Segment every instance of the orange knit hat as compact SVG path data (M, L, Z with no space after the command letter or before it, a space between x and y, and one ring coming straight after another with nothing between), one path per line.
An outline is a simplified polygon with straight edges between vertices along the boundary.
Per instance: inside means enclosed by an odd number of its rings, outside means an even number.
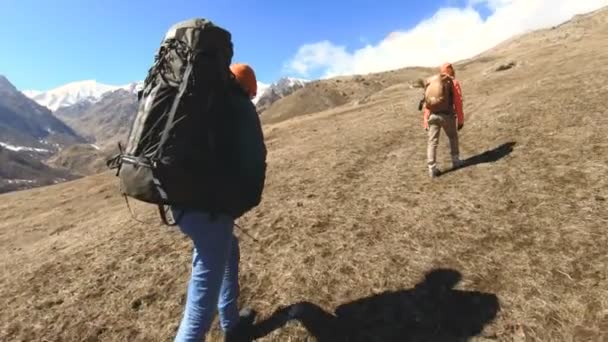
M250 66L246 64L240 63L235 63L230 66L231 71L235 76L237 80L251 98L255 97L257 94L257 82L254 70Z

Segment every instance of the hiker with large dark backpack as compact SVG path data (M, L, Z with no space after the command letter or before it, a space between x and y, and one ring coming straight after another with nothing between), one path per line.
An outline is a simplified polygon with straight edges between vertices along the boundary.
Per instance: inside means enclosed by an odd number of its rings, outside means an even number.
M247 339L254 316L253 311L238 312L238 285L239 243L233 233L234 221L260 203L265 180L266 164L266 149L259 117L248 95L239 84L230 69L233 50L230 33L205 19L193 19L178 23L171 27L162 42L139 95L139 106L125 148L107 164L116 170L123 196L158 205L163 222L170 224L168 216L172 216L174 222L193 242L192 272L188 287L184 314L175 341L199 341L204 339L215 315L215 310L219 309L220 323L228 341Z
M420 104L424 109L424 127L428 131L427 164L429 171L429 175L433 178L438 176L441 173L436 164L436 155L440 133L443 128L448 137L450 145L450 150L453 168L461 167L463 163L459 156L459 150L458 131L464 126L464 116L462 102L462 93L460 83L455 78L455 73L452 64L446 63L441 66L439 74L434 75L426 80L424 88L424 97Z

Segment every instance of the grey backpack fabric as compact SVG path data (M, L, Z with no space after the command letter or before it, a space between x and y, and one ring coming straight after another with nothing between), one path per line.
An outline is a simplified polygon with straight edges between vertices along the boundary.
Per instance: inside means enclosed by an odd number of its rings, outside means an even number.
M222 154L231 151L218 151L217 145L224 139L218 131L219 120L231 107L232 97L243 96L238 93L235 80L229 68L233 54L233 48L230 33L208 20L196 18L178 23L169 29L161 44L139 94L139 107L124 150L120 146L120 154L108 161L108 167L117 169L121 192L124 196L158 205L164 222L168 223L162 208L166 205L205 210L214 213L238 213L232 216L240 215L255 205L247 202L247 209L228 208L226 202L218 200L222 185L217 180L225 171L218 161ZM226 181L234 183L234 178ZM223 129L222 134L230 131Z

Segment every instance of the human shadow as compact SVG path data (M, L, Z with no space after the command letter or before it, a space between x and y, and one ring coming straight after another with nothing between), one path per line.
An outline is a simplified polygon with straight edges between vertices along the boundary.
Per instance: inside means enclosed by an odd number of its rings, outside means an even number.
M451 168L441 172L440 176L464 168L484 163L492 163L497 161L503 158L512 153L513 149L516 144L517 143L512 141L502 144L495 148L474 156L466 159L462 161L462 165L456 168Z
M279 309L268 318L254 326L253 332L254 338L260 338L283 326L290 321L298 320L318 342L377 341L389 342L394 341L404 342L415 341L451 342L462 341L481 333L485 325L491 322L496 316L499 309L499 299L493 294L453 289L461 279L461 274L457 271L449 269L437 269L428 273L423 281L410 290L390 291L357 300L339 306L333 314L310 302L301 302Z

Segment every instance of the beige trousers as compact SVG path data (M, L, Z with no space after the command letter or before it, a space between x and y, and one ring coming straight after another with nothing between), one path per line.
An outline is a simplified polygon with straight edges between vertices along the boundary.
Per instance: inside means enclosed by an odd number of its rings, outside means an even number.
M440 134L442 127L445 132L449 140L452 160L459 157L459 149L457 123L455 115L443 114L430 114L428 121L428 127L429 125L428 134L427 159L429 168L436 166L436 157Z

